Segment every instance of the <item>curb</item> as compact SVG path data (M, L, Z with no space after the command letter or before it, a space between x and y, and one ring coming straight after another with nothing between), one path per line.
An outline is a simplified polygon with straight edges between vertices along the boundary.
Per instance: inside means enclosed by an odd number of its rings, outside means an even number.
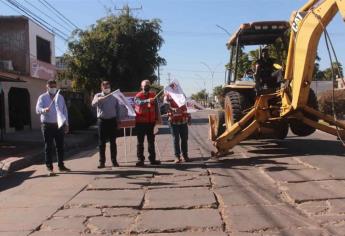
M26 156L18 157L11 157L6 159L2 161L0 161L0 178L8 175L16 171L23 169L32 165L38 162L44 158L44 154L43 147L42 148L35 150L31 153ZM69 145L65 140L65 150L66 156L70 154L76 154L73 151L80 149L85 148L88 146L90 146L97 141L96 135L92 134L80 142L75 143L71 145ZM71 153L66 153L68 152L73 152Z

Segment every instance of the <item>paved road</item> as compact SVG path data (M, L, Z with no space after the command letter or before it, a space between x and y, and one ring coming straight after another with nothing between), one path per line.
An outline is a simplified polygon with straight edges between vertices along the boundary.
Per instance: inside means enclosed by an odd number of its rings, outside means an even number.
M278 235L345 235L345 185L344 158L345 150L335 138L318 132L307 138L290 137L284 141L274 142L267 140L249 140L234 148L234 154L217 161L208 159L212 148L208 139L207 111L193 114L193 124L190 130L190 156L194 162L177 165L172 163L173 157L170 137L167 126L162 126L157 141L157 152L164 165L157 167L148 166L143 168L135 168L135 138L127 139L127 159L124 155L125 151L124 138L118 138L120 168L113 169L109 167L101 171L97 170L97 150L88 150L72 157L66 164L74 171L54 177L45 177L44 165L35 165L0 180L0 235L109 235L113 234L159 236Z

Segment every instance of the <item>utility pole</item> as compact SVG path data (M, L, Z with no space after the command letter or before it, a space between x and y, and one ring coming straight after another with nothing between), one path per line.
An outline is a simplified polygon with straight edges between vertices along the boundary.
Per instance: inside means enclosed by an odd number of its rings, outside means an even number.
M127 15L128 17L132 11L138 11L143 9L141 5L139 8L130 8L128 4L127 4L125 5L121 8L117 8L115 5L114 9L117 11L121 11Z
M214 75L218 66L222 64L220 63L217 65L212 69L208 64L204 62L199 62L202 64L208 69L211 75L211 83L212 83L211 87L212 87L210 91L210 94L214 92L212 92L213 90L213 83Z
M160 67L158 64L157 70L158 84L159 86L160 84Z
M171 74L172 73L168 73L168 77L167 82L168 80L168 86L171 82L171 76L170 78Z

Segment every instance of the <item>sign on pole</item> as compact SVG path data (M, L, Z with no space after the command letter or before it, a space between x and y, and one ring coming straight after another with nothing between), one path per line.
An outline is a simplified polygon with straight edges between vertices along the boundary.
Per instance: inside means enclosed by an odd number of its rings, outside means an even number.
M135 127L135 116L132 116L128 115L128 111L125 105L120 103L120 116L118 122L118 128L131 128ZM136 94L136 92L123 92L123 93L126 98L128 102L133 108L134 110L134 98Z

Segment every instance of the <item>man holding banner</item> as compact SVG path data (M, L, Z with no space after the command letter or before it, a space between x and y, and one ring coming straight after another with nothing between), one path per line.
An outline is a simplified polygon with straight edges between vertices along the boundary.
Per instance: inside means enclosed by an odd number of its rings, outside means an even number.
M182 156L185 162L190 162L188 155L188 127L191 123L191 117L187 110L187 103L186 98L177 80L173 80L165 89L165 93L164 102L169 105L168 111L169 123L173 139L175 159L175 163L181 163L181 149L182 151Z
M136 94L134 101L135 103L136 121L137 143L137 153L138 161L135 166L144 166L144 162L145 158L144 153L144 139L147 135L149 157L148 158L152 165L157 165L161 164L159 160L156 160L155 143L155 139L154 128L156 124L159 119L159 113L158 104L156 100L156 94L149 89L151 84L149 80L143 80L141 84L142 91Z
M59 171L70 171L64 164L64 134L68 133L69 129L68 122L68 114L66 105L63 97L57 89L57 84L55 80L49 80L46 85L47 89L47 92L39 96L36 106L36 113L40 115L41 124L41 128L45 145L45 161L47 168L49 177L50 176L54 175L53 166L52 153L54 140L56 145L57 157Z
M95 95L92 104L93 107L97 107L98 129L99 151L99 164L98 168L105 168L106 157L105 154L106 146L106 142L109 141L110 143L110 149L111 159L113 167L118 167L119 165L117 161L117 147L116 140L117 124L117 120L119 116L119 111L120 109L118 100L111 91L110 81L103 81L101 84L101 88L102 92Z

